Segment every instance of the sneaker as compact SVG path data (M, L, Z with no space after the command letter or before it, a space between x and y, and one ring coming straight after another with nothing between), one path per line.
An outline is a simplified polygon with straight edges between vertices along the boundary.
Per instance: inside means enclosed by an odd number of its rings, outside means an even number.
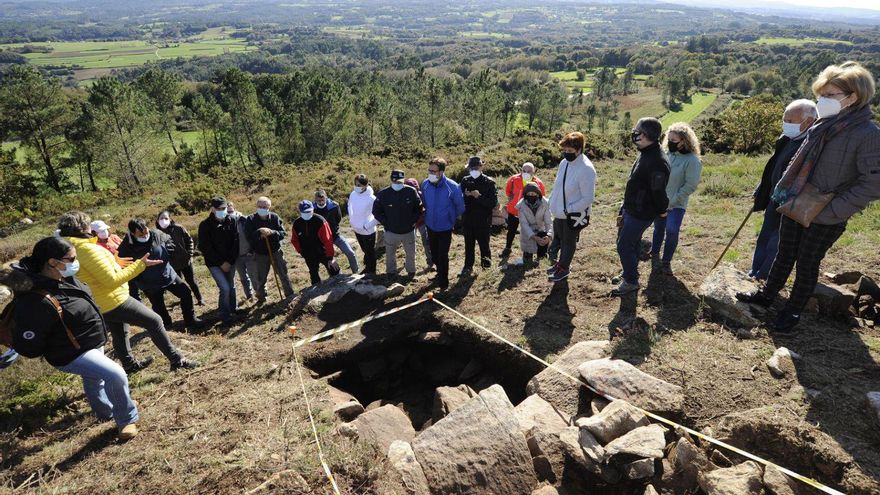
M490 268L492 265L491 260L488 258L485 258L481 259L481 268L486 269Z
M118 428L118 439L123 442L126 442L132 439L138 435L138 430L135 424L133 423Z
M459 278L468 277L472 275L472 268L470 267L464 267L459 274Z
M559 268L558 263L553 263L546 271L548 277L554 275L558 268Z
M671 267L671 262L662 262L661 267L661 273L668 276L672 276L674 275L673 271Z
M765 295L761 289L753 292L737 292L735 296L737 300L750 304L754 304L766 308L772 305L773 300Z
M512 252L510 248L506 248L502 250L499 257L502 258L509 257L511 253Z
M637 283L630 283L624 280L615 288L611 292L611 296L622 296L626 294L638 291L640 289L640 285Z
M171 363L170 369L172 372L176 371L180 369L194 369L200 366L200 363L194 360L183 357L178 361Z
M567 278L570 274L570 270L559 267L554 274L549 277L550 281L555 283L563 280Z
M773 324L773 331L776 333L780 333L784 334L793 333L800 320L800 315L783 310L778 315Z
M135 360L130 364L126 366L123 366L124 371L129 375L136 373L146 368L152 364L154 360L153 356L148 356L141 360Z

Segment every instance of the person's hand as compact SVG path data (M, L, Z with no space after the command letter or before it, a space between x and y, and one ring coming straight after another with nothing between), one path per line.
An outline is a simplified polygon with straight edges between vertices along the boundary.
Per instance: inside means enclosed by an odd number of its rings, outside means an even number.
M232 265L228 262L224 262L220 267L223 272L228 273L229 273L232 267Z
M660 216L660 218L666 218L668 215L668 211L663 213Z
M133 262L133 258L129 257L116 257L117 262L120 267L124 268L128 266Z
M264 238L265 238L272 234L272 230L268 228L264 227L263 228L259 228L258 231L263 239Z
M624 216L622 215L618 215L616 219L616 225L618 229L622 228L624 224Z
M157 260L149 259L149 257L151 253L147 253L139 260L143 261L147 268L159 265L163 263L165 263L161 260Z
M474 198L478 198L481 197L481 193L477 190L475 190L471 192L471 194Z

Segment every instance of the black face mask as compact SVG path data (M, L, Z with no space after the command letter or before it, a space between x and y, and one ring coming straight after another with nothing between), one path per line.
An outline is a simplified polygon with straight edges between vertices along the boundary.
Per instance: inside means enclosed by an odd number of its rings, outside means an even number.
M669 141L667 145L669 152L682 152L679 148L679 143L677 143Z
M527 196L526 199L527 202L531 204L534 204L538 202L539 200L540 199L536 196Z
M634 144L638 144L639 139L641 135L642 134L638 132L634 132L632 133L631 134L631 140Z
M571 162L575 160L578 155L578 153L571 153L565 152L567 153L563 153L563 157L566 161Z

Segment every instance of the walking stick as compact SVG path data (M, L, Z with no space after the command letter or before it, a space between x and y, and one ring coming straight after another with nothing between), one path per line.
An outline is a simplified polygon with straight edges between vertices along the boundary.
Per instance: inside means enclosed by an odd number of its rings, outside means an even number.
M265 242L269 256L272 270L276 284L277 289L279 293L279 298L283 300L282 290L280 284L279 277L275 263L274 256L268 237L263 237Z
M724 249L714 264L710 271L714 270L719 264L723 257L726 253L734 241L738 236L740 232L746 224L753 212L753 208L750 208L749 212Z

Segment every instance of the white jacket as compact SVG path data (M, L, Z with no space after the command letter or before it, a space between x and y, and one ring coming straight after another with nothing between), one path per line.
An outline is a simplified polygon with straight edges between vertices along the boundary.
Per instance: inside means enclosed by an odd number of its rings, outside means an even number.
M354 191L350 194L348 204L348 214L351 227L357 234L366 235L375 234L377 222L372 213L373 204L376 198L372 187L368 185L366 189L362 194Z
M554 218L561 219L565 218L565 213L573 214L585 211L587 215L591 215L591 210L595 195L595 190L597 175L592 162L581 153L574 161L570 163L564 159L560 162L549 201L551 212ZM567 205L563 201L563 178L565 178L565 198Z

